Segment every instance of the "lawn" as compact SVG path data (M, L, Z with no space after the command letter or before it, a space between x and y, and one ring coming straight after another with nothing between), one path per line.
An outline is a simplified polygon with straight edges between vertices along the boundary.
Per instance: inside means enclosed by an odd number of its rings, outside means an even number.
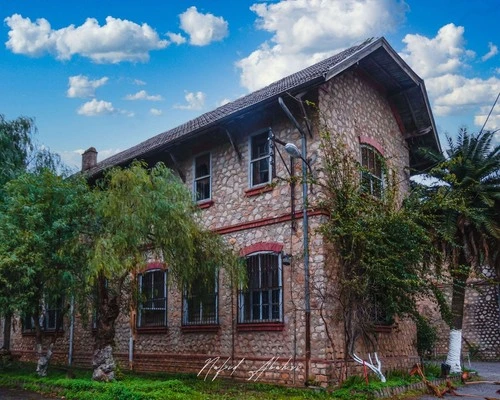
M99 383L91 380L91 372L87 370L72 370L72 377L68 379L67 371L53 367L49 371L49 377L40 378L35 374L33 365L20 364L0 369L0 387L20 388L60 397L64 396L66 400L162 400L166 399L181 400L205 400L216 399L253 400L266 399L277 400L284 399L288 400L311 399L343 399L364 400L374 398L374 392L382 387L403 385L419 380L400 373L389 376L388 383L383 384L375 380L368 385L361 379L356 377L350 379L340 388L332 392L321 391L310 389L292 388L260 383L243 383L222 379L218 379L214 381L204 381L194 375L150 374L126 373L120 374L120 379L111 383Z

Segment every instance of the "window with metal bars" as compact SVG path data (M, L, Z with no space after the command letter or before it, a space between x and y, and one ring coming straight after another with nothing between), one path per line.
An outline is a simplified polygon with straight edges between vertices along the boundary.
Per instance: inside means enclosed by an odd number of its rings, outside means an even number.
M139 297L137 327L166 327L167 323L167 272L163 270L151 270L139 275L138 279Z
M250 157L249 174L250 187L256 186L270 182L272 177L271 172L271 155L270 146L268 138L269 134L268 130L250 137L249 150Z
M194 163L194 191L195 201L211 200L211 157L210 152L199 156L195 158Z
M62 300L58 300L58 301L51 303L46 304L45 309L41 316L41 321L39 321L41 328L45 331L54 331L57 326L57 321L62 311ZM22 320L23 330L25 332L35 332L35 319L31 316L24 316Z
M259 253L248 256L246 260L247 264L248 284L246 290L240 290L239 297L239 323L274 322L283 322L283 297L282 274L282 266L280 254L275 253Z
M361 163L362 167L361 178L361 184L362 190L376 197L381 197L383 192L383 178L382 155L371 146L363 145L361 147Z
M211 281L195 280L196 283L189 288L185 288L183 299L183 325L213 325L218 324L218 285L217 278Z

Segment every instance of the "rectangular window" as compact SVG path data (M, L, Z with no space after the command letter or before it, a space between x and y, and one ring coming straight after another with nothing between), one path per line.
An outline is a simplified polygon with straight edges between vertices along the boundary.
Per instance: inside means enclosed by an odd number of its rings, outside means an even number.
M184 291L183 302L183 325L211 325L218 324L218 288L217 279L207 282L200 280L190 288Z
M364 191L376 197L381 197L383 190L383 178L382 157L373 147L363 145L361 148L361 164L363 169L361 173L361 184Z
M267 129L266 131L250 137L250 187L251 187L271 182L271 156Z
M195 158L194 163L194 195L196 201L211 200L211 157L210 153L206 153L208 154L201 155Z
M42 316L40 325L43 331L55 331L57 325L57 321L62 311L62 300L52 303L47 304ZM31 316L25 316L22 320L24 332L35 332L35 319Z
M139 293L138 316L137 323L138 327L166 327L167 323L167 272L163 270L152 270L139 275L138 279Z
M280 255L275 253L261 253L247 257L248 287L244 290L240 291L239 300L239 322L244 323L267 322L282 322L283 318L282 311L282 300L283 296L282 277L282 268Z

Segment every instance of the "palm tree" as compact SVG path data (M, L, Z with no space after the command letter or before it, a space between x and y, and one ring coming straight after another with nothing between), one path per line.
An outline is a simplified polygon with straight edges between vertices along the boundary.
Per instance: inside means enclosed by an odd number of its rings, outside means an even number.
M449 268L449 274L452 281L452 292L450 330L450 343L446 363L451 366L451 372L461 372L460 362L464 306L466 282L473 271L481 273L486 264L499 272L500 214L500 145L493 146L494 132L487 131L477 134L470 134L466 128L461 128L455 141L448 137L448 149L445 155L430 155L437 164L426 176L433 178L436 183L427 188L423 203L426 211L432 213L438 222L432 228L432 234L444 257Z

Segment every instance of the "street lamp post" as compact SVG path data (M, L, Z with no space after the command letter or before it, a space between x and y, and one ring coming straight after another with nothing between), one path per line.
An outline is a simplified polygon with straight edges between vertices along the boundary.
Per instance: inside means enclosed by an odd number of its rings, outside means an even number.
M274 140L285 146L285 151L292 157L302 159L302 172L303 226L303 242L304 264L304 300L305 322L305 381L309 380L309 366L311 354L310 321L311 310L310 303L310 283L309 260L309 245L308 222L308 194L307 171L309 165L306 160L307 154L307 138L303 130L284 103L280 96L278 99L279 104L289 119L295 126L301 134L301 151L293 143L285 143L276 139Z

